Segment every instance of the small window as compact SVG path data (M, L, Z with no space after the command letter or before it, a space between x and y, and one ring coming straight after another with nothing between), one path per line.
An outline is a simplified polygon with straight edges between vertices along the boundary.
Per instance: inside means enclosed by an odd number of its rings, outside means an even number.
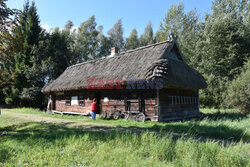
M168 96L167 100L167 104L172 104L172 97L170 96Z
M70 96L66 96L66 100L65 105L67 106L71 106L71 97Z
M104 102L109 102L109 101L108 97L104 97Z
M71 99L71 105L78 105L78 96L72 96Z
M79 97L79 106L85 106L84 96L82 95L80 96Z

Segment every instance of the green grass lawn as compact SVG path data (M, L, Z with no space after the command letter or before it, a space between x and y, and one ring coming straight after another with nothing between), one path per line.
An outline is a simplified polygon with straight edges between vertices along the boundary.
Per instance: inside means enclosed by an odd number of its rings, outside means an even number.
M149 122L141 123L132 121L116 120L108 120L98 119L94 122L101 125L114 125L115 127L107 131L103 131L93 128L94 129L71 128L55 124L40 122L27 121L5 115L0 115L0 166L203 166L250 166L250 146L249 142L250 130L250 120L249 115L238 114L232 110L224 110L220 111L208 109L203 109L201 118L180 122L159 123L153 122ZM22 108L24 109L11 109L10 112L22 113L39 116L45 118L57 118L74 121L92 122L89 118L77 116L65 116L43 113L39 110Z

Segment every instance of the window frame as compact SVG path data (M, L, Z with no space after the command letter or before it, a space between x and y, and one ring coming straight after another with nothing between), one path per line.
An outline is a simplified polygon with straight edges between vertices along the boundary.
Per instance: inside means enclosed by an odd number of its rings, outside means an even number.
M68 94L65 98L65 106L71 106L71 96L69 95Z
M78 105L84 107L85 105L85 96L83 95L79 95L78 98Z

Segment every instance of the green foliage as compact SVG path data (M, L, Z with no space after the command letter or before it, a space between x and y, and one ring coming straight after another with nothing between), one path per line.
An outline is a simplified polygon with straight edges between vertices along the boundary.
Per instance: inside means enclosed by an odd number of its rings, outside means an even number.
M98 37L98 32L96 29L96 25L95 16L91 16L88 20L82 23L79 28L77 35L76 45L79 56L78 61L81 62L85 61L89 59L95 59L97 55L96 51L98 46L97 35Z
M1 37L3 34L1 33L5 32L9 32L6 30L8 30L11 24L13 24L13 19L11 17L19 13L18 12L18 11L14 9L11 9L7 7L6 2L8 0L0 0L0 27ZM1 41L0 42L2 45L2 41ZM2 40L2 38L0 39L0 40Z
M175 35L179 35L179 34L182 30L185 31L183 28L184 13L184 7L183 3L179 3L178 5L171 5L171 6L168 10L164 19L163 18L163 22L160 23L160 30L163 41L164 40L168 39L169 36L173 34Z
M201 36L201 40L198 41L197 46L197 58L201 63L197 63L198 69L203 73L207 80L208 84L208 89L204 91L205 98L210 99L205 105L213 105L219 108L224 98L223 95L227 89L227 87L234 78L239 74L244 63L250 55L249 47L250 39L250 34L249 27L245 26L243 14L244 13L249 11L242 11L241 7L245 2L222 0L224 1L215 1L213 5L213 13L206 18L204 25L204 29Z
M161 23L160 24L160 30L156 33L155 37L155 41L160 42L168 39L172 39L174 37L172 36L177 37L177 41L184 56L187 63L192 66L197 67L195 63L199 62L200 61L196 59L196 54L197 50L195 50L197 42L198 42L199 38L199 34L201 30L200 19L197 15L196 10L192 10L185 14L184 10L184 6L182 2L177 5L172 5L168 10L165 17Z
M67 39L67 33L65 32L60 31L59 28L56 28L49 37L48 39L48 43L44 43L44 47L48 48L47 49L46 52L48 56L48 63L50 62L52 63L48 66L49 70L49 73L46 74L52 75L49 77L54 80L55 79L64 72L64 71L70 64L70 60L71 52L68 48L69 45Z
M73 27L74 25L72 21L70 20L68 20L65 26L65 30L68 31L70 31Z
M111 42L103 33L103 26L98 26L98 34L97 38L98 44L97 52L98 52L97 56L98 58L110 55L110 49L112 46L111 47Z
M6 99L5 102L10 105L22 105L21 93L23 89L32 88L38 85L38 79L30 77L32 74L32 69L35 69L34 66L38 67L41 65L36 61L35 63L36 58L41 59L40 55L34 55L34 49L38 47L40 41L42 40L43 32L40 26L39 16L38 16L36 8L34 2L30 5L28 0L24 6L22 13L18 16L19 24L13 27L13 36L17 41L21 41L20 48L21 49L17 48L12 52L7 53L13 58L3 61L3 67L8 73L11 77L12 83L12 87L5 87L3 91ZM6 43L6 47L12 47L11 43ZM40 105L43 99L37 103L38 107Z
M9 71L5 68L7 63L12 59L13 59L13 55L16 51L20 49L20 47L21 41L16 38L15 36L16 32L14 31L13 26L14 25L18 22L17 16L19 15L19 11L12 9L8 8L6 4L6 0L0 0L0 95L1 101L0 99L0 104L2 104L4 100L4 95L2 89L13 84L11 75L9 75Z
M131 32L129 36L126 40L126 47L125 45L126 50L129 50L134 49L138 47L139 47L139 42L138 37L137 30L134 28Z
M36 107L38 107L37 104L42 103L44 103L39 105L42 106L46 105L44 98L44 94L42 94L41 89L40 87L32 87L30 88L24 88L22 92L20 93L20 97L22 102L21 106Z
M237 108L240 112L247 113L249 113L250 111L250 59L247 64L245 66L243 70L239 76L234 80L232 82L228 88L227 94L225 101L225 102L229 107L233 107Z
M12 86L11 88L5 88L4 87L3 92L5 95L5 103L8 105L18 106L20 101L19 97L19 93L20 93L18 89Z
M115 25L107 32L107 36L104 35L102 26L96 28L97 24L94 16L83 22L77 31L74 28L73 22L69 20L66 24L63 30L56 28L49 33L44 31L40 26L40 22L36 7L34 3L30 4L28 0L25 4L22 13L18 13L17 10L9 9L6 5L4 0L0 0L0 56L0 94L2 101L8 101L8 104L22 105L22 93L26 90L39 88L40 89L48 82L57 78L68 66L85 61L98 58L109 55L111 47L117 47L122 51L159 42L176 37L187 64L196 69L204 76L208 84L208 88L200 92L201 106L212 107L225 107L224 101L229 84L231 92L238 92L236 87L232 90L233 85L241 85L245 80L241 78L231 84L231 82L237 78L241 72L244 64L250 56L249 43L250 45L250 6L248 1L244 0L214 0L211 14L206 14L203 19L198 15L195 9L185 12L183 3L171 6L160 24L159 30L154 34L150 21L138 40L137 30L133 29L130 35L124 42L122 22L120 18ZM18 90L18 93L13 93L12 89ZM40 100L39 104L44 104ZM234 103L230 103L232 108Z
M122 21L120 18L108 32L108 36L111 43L112 48L113 47L117 47L120 50L122 51L124 48L123 30L122 25Z
M140 36L139 40L140 46L144 46L149 45L154 43L154 36L153 32L152 23L149 21L142 35Z

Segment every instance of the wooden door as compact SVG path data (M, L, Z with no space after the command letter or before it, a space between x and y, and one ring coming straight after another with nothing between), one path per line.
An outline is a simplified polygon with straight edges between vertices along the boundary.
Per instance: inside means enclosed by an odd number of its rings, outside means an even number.
M97 114L101 114L101 109L102 111L101 106L101 96L99 92L97 93L95 93L95 97L97 100Z

